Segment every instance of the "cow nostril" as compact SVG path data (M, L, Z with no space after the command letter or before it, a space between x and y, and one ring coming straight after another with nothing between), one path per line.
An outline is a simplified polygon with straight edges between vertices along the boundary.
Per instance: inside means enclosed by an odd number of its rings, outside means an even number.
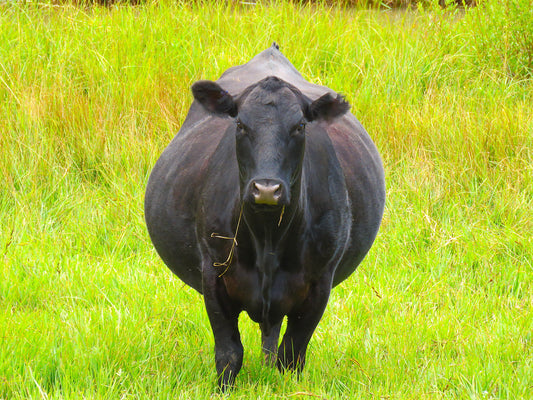
M252 185L252 194L257 197L258 196L262 193L261 192L259 188L255 182Z
M279 183L274 183L270 181L266 180L265 181L259 180L261 181L253 181L250 186L250 193L255 203L260 204L277 205L281 199L283 194L282 185Z

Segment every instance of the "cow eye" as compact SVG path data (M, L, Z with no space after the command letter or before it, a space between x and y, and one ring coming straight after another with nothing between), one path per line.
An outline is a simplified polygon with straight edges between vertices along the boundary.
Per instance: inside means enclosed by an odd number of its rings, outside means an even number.
M303 134L305 132L305 128L306 126L305 122L301 122L301 123L297 125L294 131L298 134Z
M238 131L243 132L245 131L245 127L241 120L237 119L236 122L236 126Z

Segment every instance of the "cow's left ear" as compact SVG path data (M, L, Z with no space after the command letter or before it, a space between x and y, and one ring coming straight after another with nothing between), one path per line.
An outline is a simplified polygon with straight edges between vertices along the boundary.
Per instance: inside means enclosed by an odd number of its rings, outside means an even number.
M206 80L194 82L191 88L194 98L207 110L212 113L228 115L234 118L237 114L237 106L232 96L215 82Z
M326 120L330 120L342 115L350 109L350 104L346 101L342 95L338 94L334 98L329 92L308 105L305 111L305 116L308 121L312 121L321 119Z

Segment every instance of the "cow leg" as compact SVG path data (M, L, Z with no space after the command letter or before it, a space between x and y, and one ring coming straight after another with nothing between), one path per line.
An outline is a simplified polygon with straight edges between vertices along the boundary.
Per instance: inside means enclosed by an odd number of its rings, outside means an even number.
M276 362L279 337L281 326L283 320L279 320L281 321L270 328L270 333L266 334L265 326L261 323L260 325L262 337L262 350L264 354L264 360L266 364L270 366L274 366Z
M301 306L288 315L287 328L279 348L277 366L280 371L289 370L295 370L299 373L303 370L307 346L312 335L321 318L326 307L331 289L330 281L318 283L312 287L308 296Z
M234 307L228 296L222 281L217 275L211 263L209 263L203 274L203 287L204 301L214 337L215 347L215 361L218 378L218 383L219 387L223 392L233 387L237 375L241 368L243 359L243 349L238 328L238 318L240 310Z

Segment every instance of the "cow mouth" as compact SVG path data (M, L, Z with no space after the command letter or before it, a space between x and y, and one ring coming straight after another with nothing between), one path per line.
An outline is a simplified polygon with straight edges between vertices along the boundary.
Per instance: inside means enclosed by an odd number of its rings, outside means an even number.
M257 214L268 213L279 213L285 206L281 204L265 204L249 202L248 204L251 211Z
M249 217L257 223L258 222L264 226L271 226L271 223L274 223L279 228L284 220L285 211L286 205L282 204L274 205L260 204L248 202L247 213Z

